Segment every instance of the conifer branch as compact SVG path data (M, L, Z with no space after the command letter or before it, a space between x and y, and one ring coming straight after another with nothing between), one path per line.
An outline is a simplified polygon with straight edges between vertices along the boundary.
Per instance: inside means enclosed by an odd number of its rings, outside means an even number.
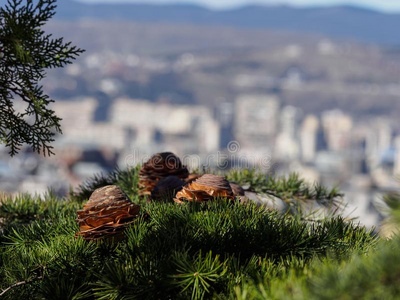
M25 285L41 280L44 277L40 276L31 280L29 280L17 282L8 287L0 292L0 297L4 296L5 294L14 288Z
M46 76L45 69L58 68L71 63L78 55L84 52L69 42L65 43L62 38L53 39L51 34L45 34L41 27L55 14L56 0L8 0L4 7L0 7L0 143L9 148L11 156L16 155L24 144L30 145L34 151L48 155L53 154L51 143L56 133L62 133L60 125L61 120L49 106L54 100L44 93L43 88L38 82ZM18 102L24 103L24 111L17 111L15 103Z

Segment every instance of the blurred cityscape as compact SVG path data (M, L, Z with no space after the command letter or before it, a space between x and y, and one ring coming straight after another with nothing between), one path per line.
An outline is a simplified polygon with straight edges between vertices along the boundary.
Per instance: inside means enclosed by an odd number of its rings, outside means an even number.
M378 225L382 218L381 194L398 189L400 183L395 179L400 172L400 130L398 119L400 108L400 50L345 40L331 39L324 36L226 28L222 27L208 28L192 26L160 25L89 21L76 22L56 21L49 25L48 29L88 50L78 61L61 70L50 71L43 82L45 91L57 100L52 107L62 119L63 134L58 136L53 144L56 156L45 157L32 153L28 147L17 156L10 159L7 148L0 148L0 189L11 193L20 192L43 193L50 188L60 195L66 195L68 191L96 173L106 173L118 166L122 168L136 165L155 152L170 151L178 154L191 169L226 169L238 167L258 168L269 174L286 175L290 172L297 172L310 183L318 182L329 187L337 185L345 194L348 215L359 217L361 222L368 226Z

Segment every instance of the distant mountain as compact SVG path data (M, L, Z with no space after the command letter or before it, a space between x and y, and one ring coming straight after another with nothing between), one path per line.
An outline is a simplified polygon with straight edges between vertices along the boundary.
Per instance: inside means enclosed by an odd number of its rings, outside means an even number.
M235 9L219 11L210 10L201 6L181 4L169 5L134 4L87 4L76 2L72 0L59 0L56 18L74 20L84 18L105 19L103 20L119 19L142 22L205 25L217 25L260 29L264 28L322 34L332 37L354 39L365 42L396 46L400 45L400 35L398 31L400 27L400 14L387 14L371 10L350 6L321 7L305 8L296 8L288 6L247 6Z

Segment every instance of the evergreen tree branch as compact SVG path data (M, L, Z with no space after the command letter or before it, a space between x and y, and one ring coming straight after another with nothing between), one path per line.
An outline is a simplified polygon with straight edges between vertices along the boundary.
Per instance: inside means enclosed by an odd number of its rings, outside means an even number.
M41 276L38 277L31 280L29 280L17 282L8 287L0 292L0 297L4 296L4 295L12 289L16 288L17 287L33 283L33 282L38 281L44 278Z
M44 78L46 69L62 67L70 63L84 51L68 42L64 43L63 38L53 38L51 34L45 34L41 27L55 14L56 0L8 0L6 5L0 9L0 142L9 147L11 156L16 155L24 144L30 145L34 151L48 155L53 154L51 143L56 133L61 133L60 120L48 106L55 101L44 93L39 81ZM25 103L25 108L23 112L17 112L14 105L18 101Z

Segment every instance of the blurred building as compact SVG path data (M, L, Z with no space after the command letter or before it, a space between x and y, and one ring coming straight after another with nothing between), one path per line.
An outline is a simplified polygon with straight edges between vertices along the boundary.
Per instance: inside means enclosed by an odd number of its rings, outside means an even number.
M197 153L208 153L218 151L220 142L219 124L213 117L211 110L203 106L185 105L157 104L142 100L120 98L116 100L111 108L110 119L111 123L122 127L134 133L133 138L130 142L130 146L139 149L143 146L149 145L153 145L153 149L162 147L173 149L178 153L182 154Z
M313 115L307 115L303 121L300 130L300 143L302 159L304 162L308 163L312 162L315 158L317 149L317 135L319 127L319 122L318 118Z
M345 151L349 149L351 145L353 122L351 117L340 110L337 109L324 112L321 117L325 137L327 144L328 150L336 152Z
M279 104L278 100L275 96L263 95L244 95L237 98L235 104L234 137L241 144L243 148L252 148L271 149L273 139L277 132L279 116Z
M392 129L389 121L381 118L375 118L371 120L366 133L366 154L370 170L373 169L380 165L385 159L386 161L385 153L390 150L392 143Z
M216 118L220 126L220 148L226 148L230 142L234 139L233 132L233 123L235 115L233 114L235 113L234 108L234 103L224 101L216 106L216 113L217 117Z
M87 125L93 123L93 118L97 105L97 100L91 97L79 97L71 101L57 101L52 104L52 107L59 117L62 119L61 124L64 130L68 130L72 127L76 127L77 126L83 128Z
M298 138L297 135L298 131L297 131L299 119L299 110L292 106L286 106L282 108L280 115L280 130L278 135L276 139L275 148L275 157L280 160L290 161L298 158L300 149L299 148Z

